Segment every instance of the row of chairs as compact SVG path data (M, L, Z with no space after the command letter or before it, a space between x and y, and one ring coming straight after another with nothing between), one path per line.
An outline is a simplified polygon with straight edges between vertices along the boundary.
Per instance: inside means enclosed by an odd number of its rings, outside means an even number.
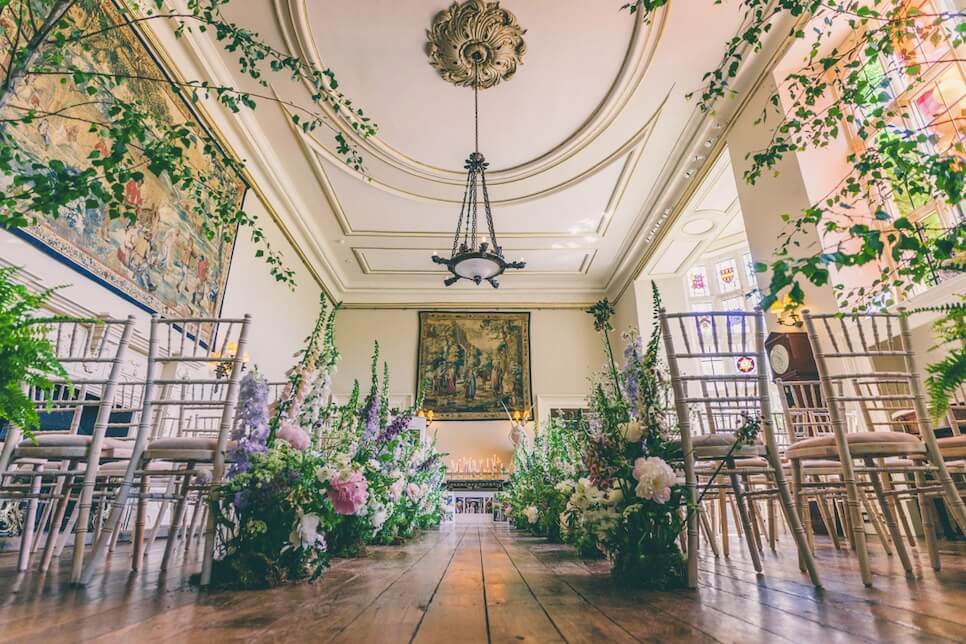
M693 588L697 583L699 532L703 531L717 556L715 521L708 521L707 513L717 500L722 539L727 540L727 507L731 504L755 570L762 573L762 523L757 501L767 501L771 542L777 533L776 503L797 548L800 565L817 587L822 583L813 552L810 505L816 502L823 522L834 536L836 517L848 526L849 540L857 554L862 582L872 584L865 528L867 515L888 551L894 548L908 574L914 570L899 525L908 525L902 502L915 501L930 561L937 570L940 564L935 532L933 499L941 499L952 521L966 533L966 507L953 476L963 478L966 436L936 437L926 407L907 318L904 314L871 314L856 318L803 314L819 373L818 383L779 383L788 445L782 449L773 419L765 352L765 324L762 312L712 312L661 313L660 319L681 435L686 485L695 499L700 490L717 490L698 512L687 515L688 581ZM760 441L734 449L735 429L751 418L761 422ZM742 361L746 371L709 374L700 366L714 360ZM865 431L849 431L848 416L857 407Z
M0 499L25 505L18 566L21 571L29 569L32 555L44 544L39 568L46 571L74 533L70 581L86 585L115 543L129 512L135 513L132 567L137 570L143 560L148 503L160 501L162 509L174 503L162 567L168 566L190 502L197 504L187 531L196 530L201 497L224 476L250 319L249 315L242 318L151 318L147 354L143 375L132 381L122 378L134 329L134 318L52 322L48 329L53 347L70 378L54 380L53 387L27 391L43 421L33 438L23 438L20 428L8 426L0 458ZM205 520L202 584L209 583L215 546L215 519L209 513ZM163 517L159 516L149 537L153 540Z

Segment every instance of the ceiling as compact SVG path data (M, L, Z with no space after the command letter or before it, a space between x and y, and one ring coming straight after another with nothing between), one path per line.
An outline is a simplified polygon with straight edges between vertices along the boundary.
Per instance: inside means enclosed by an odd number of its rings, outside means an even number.
M506 0L501 3L525 29L526 54L513 79L480 93L480 147L490 163L488 178L497 234L508 259L526 258L528 269L506 274L499 290L463 282L444 289L442 268L430 262L433 251L448 255L463 192L463 161L472 149L472 91L444 81L426 59L426 31L446 0L358 0L354 2L309 2L303 0L229 4L231 19L254 29L278 47L333 69L343 90L379 124L378 136L360 141L343 120L334 114L335 128L354 139L365 159L366 177L349 169L335 153L332 132L321 128L309 136L292 127L285 106L263 101L253 114L212 116L230 145L246 160L257 190L322 285L334 297L356 306L576 306L619 293L634 277L693 186L710 168L734 105L725 105L712 119L684 96L700 86L702 75L719 61L724 42L734 34L740 16L736 2L673 3L647 24L619 9L623 0ZM177 66L221 80L245 82L232 72L234 62L197 34L179 42L162 33L159 37ZM271 90L282 99L305 105L306 91L296 83L272 78Z

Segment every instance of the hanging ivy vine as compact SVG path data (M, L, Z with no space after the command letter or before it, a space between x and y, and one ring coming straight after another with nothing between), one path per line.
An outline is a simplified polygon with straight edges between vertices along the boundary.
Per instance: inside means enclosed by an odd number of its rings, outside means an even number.
M272 47L256 33L227 19L223 11L232 0L186 0L184 4L155 0L133 3L104 0L0 0L0 228L28 227L39 217L60 217L74 210L101 209L111 219L137 220L137 204L125 197L128 185L142 183L147 172L163 178L185 196L209 240L221 236L229 241L239 225L247 228L257 252L278 282L294 286L294 273L268 241L255 216L237 207L237 191L223 179L224 173L241 173L244 163L227 155L206 129L191 121L175 122L157 116L142 91L132 101L121 98L121 86L156 87L181 94L193 104L212 99L234 113L253 109L264 102L284 103L294 124L307 133L325 126L333 131L336 150L350 167L364 173L363 159L328 114L334 113L364 139L376 133L376 125L341 92L334 73ZM121 29L138 29L167 21L179 39L190 33L208 36L236 61L238 72L255 90L194 79L179 80L161 73L126 70L119 65L93 65L92 59L113 56L112 40ZM66 125L82 127L105 143L92 150L80 166L55 157L38 159L17 144L17 128L32 127L52 132ZM81 97L53 107L29 100L27 89L36 81L52 77L65 86L67 96ZM277 98L269 89L269 79L298 80L309 88L310 102L302 104Z
M756 122L773 133L766 147L750 153L743 179L751 185L773 173L786 155L828 147L848 134L854 138L843 177L828 193L800 213L780 214L786 224L770 262L756 264L757 272L771 272L762 303L766 309L776 305L792 316L805 302L804 284L833 287L842 312L856 313L888 307L915 294L917 288L966 272L966 223L962 208L966 175L963 131L966 126L966 86L951 84L933 109L922 111L910 100L936 81L940 71L963 62L963 47L966 42L966 11L959 9L937 10L934 3L906 0L741 0L742 24L735 36L726 42L720 64L705 74L702 86L691 94L702 110L711 112L720 101L737 93L733 85L749 55L760 50L779 19L791 17L795 25L789 37L806 42L808 53L801 67L783 81ZM938 327L949 356L930 367L929 384L935 410L966 377L961 302L945 306ZM638 0L623 7L648 17L668 0ZM874 273L866 282L849 284L837 277L841 270L859 268ZM948 217L913 217L909 213L933 206ZM813 243L817 228L821 243Z

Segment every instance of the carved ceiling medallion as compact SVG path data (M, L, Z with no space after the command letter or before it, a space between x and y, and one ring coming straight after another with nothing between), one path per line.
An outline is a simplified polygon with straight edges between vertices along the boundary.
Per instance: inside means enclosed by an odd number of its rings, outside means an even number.
M476 83L480 89L486 89L512 77L526 52L523 36L526 32L519 24L513 14L499 6L499 2L486 2L482 0L467 0L461 3L454 2L449 8L436 15L431 28L427 30L428 41L427 50L430 64L437 69L443 79L458 86L471 87Z

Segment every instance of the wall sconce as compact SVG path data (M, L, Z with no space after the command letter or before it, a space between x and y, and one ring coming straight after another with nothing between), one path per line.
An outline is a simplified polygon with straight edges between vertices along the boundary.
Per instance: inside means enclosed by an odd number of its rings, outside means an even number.
M208 363L209 370L211 370L217 379L227 378L230 374L233 360L237 357L237 342L230 342L226 345L224 355L220 352L216 351L211 354L213 360ZM242 356L242 363L241 368L243 372L247 368L247 365L250 361L250 355L246 351Z
M787 295L776 300L769 309L769 312L776 316L778 323L783 326L794 327L800 327L804 324L799 312L805 307L805 303L799 304L792 303L791 297Z

